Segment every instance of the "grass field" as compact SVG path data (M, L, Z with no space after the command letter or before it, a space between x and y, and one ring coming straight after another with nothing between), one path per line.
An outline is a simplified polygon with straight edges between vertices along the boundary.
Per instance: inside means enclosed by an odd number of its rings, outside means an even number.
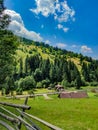
M98 130L98 98L91 94L88 95L92 96L90 98L80 99L61 99L57 98L57 95L53 96L50 97L53 99L47 100L43 97L36 97L35 99L31 98L29 98L28 105L32 106L31 107L31 109L27 111L27 112L53 124L63 129L64 130ZM19 104L19 103L23 104L24 103L24 99L10 99L0 98L0 101L3 101L15 103ZM49 129L43 126L44 125L39 124L42 128L42 130L47 130ZM4 129L0 126L0 127L2 130ZM25 128L21 129L24 130L25 130ZM12 111L14 111L13 109Z

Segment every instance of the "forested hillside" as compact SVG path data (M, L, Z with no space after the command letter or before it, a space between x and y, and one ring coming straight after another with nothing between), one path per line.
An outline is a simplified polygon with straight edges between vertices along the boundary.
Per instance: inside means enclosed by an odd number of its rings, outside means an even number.
M80 89L81 86L86 86L90 85L93 86L97 86L98 84L98 61L96 60L94 60L90 57L83 56L82 54L78 54L64 50L58 49L60 48L50 46L47 44L31 41L23 38L19 38L20 45L17 50L16 53L15 58L16 56L16 63L14 66L13 74L11 78L13 79L10 79L10 77L8 82L14 81L13 82L14 88L12 88L17 90L17 92L20 92L24 90L30 90L34 88L45 88L49 87L54 88L54 87L56 84L60 84L64 86L65 88L70 87L74 87L78 89Z

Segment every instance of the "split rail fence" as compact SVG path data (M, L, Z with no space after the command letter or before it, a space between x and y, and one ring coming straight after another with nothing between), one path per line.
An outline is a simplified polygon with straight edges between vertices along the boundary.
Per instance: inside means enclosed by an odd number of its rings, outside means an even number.
M62 130L62 129L47 122L35 116L29 114L24 111L31 109L31 107L27 105L28 99L28 97L26 97L24 104L24 105L19 104L15 104L4 102L0 102L0 125L4 127L9 130L24 130L22 129L27 130L43 130L37 125L36 124L33 120L35 120L41 123L46 126L52 130ZM14 114L14 113L10 111L12 110L7 108L10 107L12 108L13 107L17 113Z

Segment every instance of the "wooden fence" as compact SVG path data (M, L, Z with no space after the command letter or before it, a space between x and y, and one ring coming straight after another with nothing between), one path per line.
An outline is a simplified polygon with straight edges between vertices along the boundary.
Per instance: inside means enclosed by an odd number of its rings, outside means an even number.
M35 116L29 114L24 111L27 110L31 109L31 107L27 105L28 99L28 98L27 96L24 104L24 105L19 104L15 104L4 102L0 102L0 106L1 104L0 109L1 109L0 112L0 125L1 125L9 130L23 130L22 127L23 126L24 126L26 130L43 130L35 124L32 120L33 119L43 124L52 130L62 130L62 129L47 122ZM6 109L6 106L13 107L17 112L19 114L17 115L11 112L11 110L8 110L8 107Z

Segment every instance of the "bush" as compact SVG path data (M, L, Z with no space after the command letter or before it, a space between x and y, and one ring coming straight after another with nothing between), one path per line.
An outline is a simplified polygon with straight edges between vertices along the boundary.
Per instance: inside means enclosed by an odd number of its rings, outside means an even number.
M24 91L24 90L28 90L36 88L36 83L33 77L34 76L28 76L24 78L22 78L18 81L15 82L15 85L19 86L16 88L21 89Z
M72 81L71 83L71 87L75 87L76 86L75 81Z
M22 95L23 91L23 89L18 87L16 91L17 96L18 95Z
M50 83L50 80L48 79L44 80L42 80L42 85L44 88L48 88Z
M34 90L30 90L29 89L28 94L34 94Z
M37 82L36 88L37 87L38 88L42 88L42 82Z
M37 82L41 81L43 77L42 76L42 71L38 68L37 68L34 73L34 78L36 81Z
M28 90L32 89L36 87L36 83L33 77L34 76L26 76L28 77L24 78L23 83L23 90Z
M55 86L56 85L51 83L49 86L50 88L54 88Z
M91 82L90 85L93 86L98 86L98 82Z
M63 86L66 88L71 86L69 82L67 80L63 80L61 84Z
M2 89L1 93L3 97L5 94L5 88L2 88Z

